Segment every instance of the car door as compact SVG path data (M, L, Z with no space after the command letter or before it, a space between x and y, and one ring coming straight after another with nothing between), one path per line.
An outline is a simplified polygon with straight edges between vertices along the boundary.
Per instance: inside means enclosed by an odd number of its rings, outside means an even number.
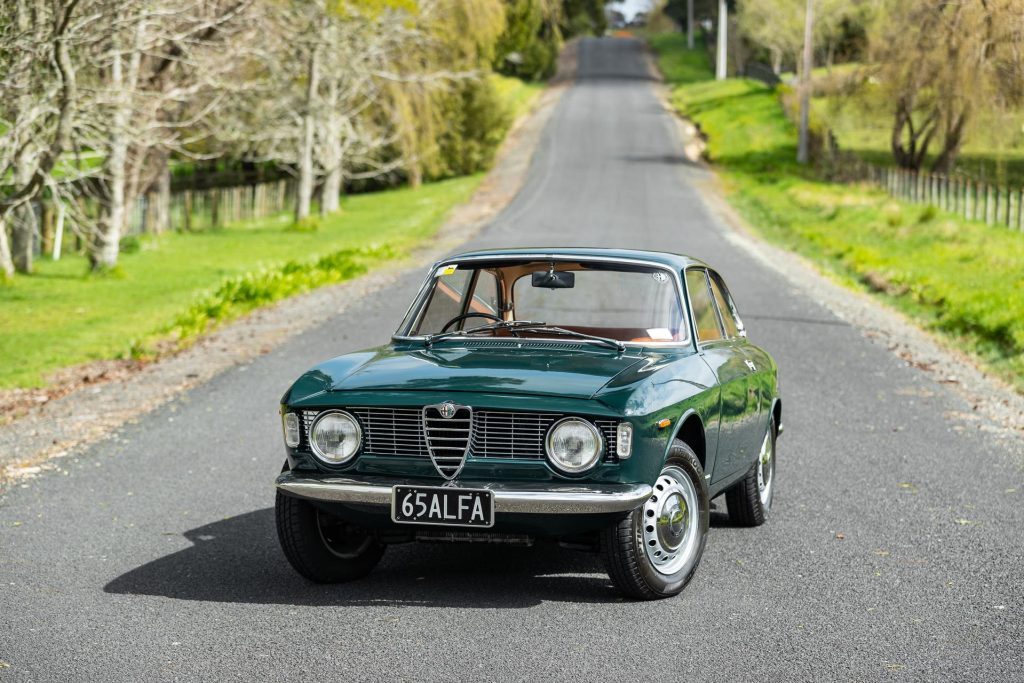
M697 336L698 352L717 377L720 389L719 437L712 482L724 479L736 472L744 463L752 460L749 423L751 410L757 411L750 399L750 368L742 348L743 340L738 333L730 338L715 302L707 272L705 268L691 268L686 271L686 281L691 312Z
M732 340L735 350L743 354L743 363L748 368L747 393L747 413L743 421L742 436L743 444L739 451L742 455L734 470L746 471L758 453L765 433L769 410L770 392L766 390L767 374L771 367L770 359L765 353L747 341L744 327L728 289L720 275L709 269L708 274L713 297L724 327L726 338Z

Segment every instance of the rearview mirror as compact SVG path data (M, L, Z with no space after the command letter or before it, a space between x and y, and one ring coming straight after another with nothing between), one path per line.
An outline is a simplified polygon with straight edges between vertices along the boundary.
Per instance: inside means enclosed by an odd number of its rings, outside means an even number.
M553 289L574 288L575 276L573 272L563 271L558 272L552 271L537 271L532 273L532 286L535 287Z

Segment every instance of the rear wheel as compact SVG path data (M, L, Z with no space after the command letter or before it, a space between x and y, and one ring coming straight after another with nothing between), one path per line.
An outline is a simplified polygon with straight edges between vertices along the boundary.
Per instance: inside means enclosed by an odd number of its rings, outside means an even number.
M768 428L762 443L758 458L744 478L726 492L727 507L730 521L740 526L760 526L766 521L773 501L776 464L776 429L774 417L769 420Z
M688 444L677 442L672 448L668 459L654 486L654 492L645 504L605 531L602 537L602 546L609 575L616 587L626 595L640 599L656 599L677 595L692 578L699 564L706 542L709 520L708 490L699 460Z
M363 577L370 572L379 561L384 551L384 546L373 537L362 532L340 519L321 510L307 501L284 495L278 491L275 505L277 529L280 543L288 561L298 573L312 581L320 583L339 583Z

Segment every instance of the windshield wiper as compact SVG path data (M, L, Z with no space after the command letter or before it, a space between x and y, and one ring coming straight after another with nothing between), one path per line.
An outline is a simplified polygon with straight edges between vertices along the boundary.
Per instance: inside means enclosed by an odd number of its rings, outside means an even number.
M538 324L517 326L517 330L522 331L527 331L546 332L558 334L596 341L610 346L618 350L620 353L625 352L626 346L619 341L610 338L598 336L554 326L549 326L542 323Z
M424 340L425 345L428 349L435 342L447 338L480 332L495 331L506 329L514 332L514 331L525 327L528 328L543 327L547 324L544 322L525 320L514 320L510 321L501 321L483 325L466 330L455 330L427 335Z

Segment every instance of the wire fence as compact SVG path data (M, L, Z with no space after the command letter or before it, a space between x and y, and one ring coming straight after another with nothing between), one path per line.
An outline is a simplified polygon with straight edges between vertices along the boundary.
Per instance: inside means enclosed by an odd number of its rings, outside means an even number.
M1002 226L1024 232L1024 189L996 185L962 176L941 174L876 165L848 155L830 160L830 175L836 180L847 182L869 182L887 191L892 197L954 213L967 220L983 222L991 226Z

